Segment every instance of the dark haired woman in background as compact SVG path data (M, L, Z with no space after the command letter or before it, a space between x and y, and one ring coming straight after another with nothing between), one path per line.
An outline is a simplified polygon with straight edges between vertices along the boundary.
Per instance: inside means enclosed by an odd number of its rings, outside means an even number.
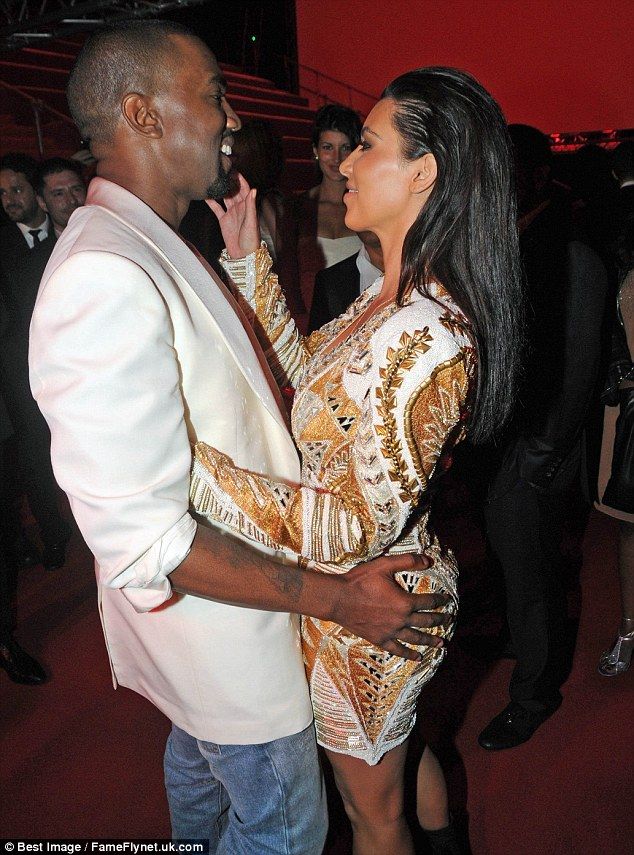
M490 95L469 74L446 68L426 68L397 77L368 116L359 145L340 167L347 181L346 224L355 231L370 230L381 239L386 274L360 296L344 315L304 338L288 315L266 248L259 246L253 194L243 180L240 193L227 201L227 211L210 202L220 220L227 248L224 264L259 328L278 382L296 387L291 427L302 456L302 485L288 485L236 468L226 456L203 444L197 445L191 499L199 512L248 538L300 555L299 566L335 574L385 552L425 552L433 557L432 568L422 573L399 573L401 585L415 592L439 591L446 597L444 637L451 635L456 607L456 565L429 528L429 483L444 468L440 458L467 434L476 442L491 438L511 409L517 366L521 297L511 160L504 117ZM381 650L332 623L309 617L303 619L303 647L314 707L318 741L326 749L354 831L354 853L414 853L403 809L403 768L418 695L444 656L442 645L421 646L416 630L405 631L399 641L419 651L418 661L402 658L403 648L395 642ZM428 746L421 760L418 777L418 818L436 852L463 852L449 818L444 775Z
M341 164L359 143L361 124L358 114L347 107L327 103L316 112L312 133L313 152L320 174L320 182L299 197L297 208L297 261L302 295L306 310L310 311L316 273L358 252L361 248L361 241L345 224L345 207L343 203L343 195L345 191L345 178L339 170Z

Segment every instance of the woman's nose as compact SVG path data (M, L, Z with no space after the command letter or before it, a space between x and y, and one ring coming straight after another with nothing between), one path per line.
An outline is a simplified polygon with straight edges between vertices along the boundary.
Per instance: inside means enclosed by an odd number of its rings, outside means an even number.
M345 177L349 177L354 152L352 152L340 163L339 168L340 173L344 175Z

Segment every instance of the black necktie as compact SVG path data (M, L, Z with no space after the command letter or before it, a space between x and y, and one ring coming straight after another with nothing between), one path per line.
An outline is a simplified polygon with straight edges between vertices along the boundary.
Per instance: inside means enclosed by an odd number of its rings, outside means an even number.
M42 241L42 239L40 236L40 229L35 229L33 230L29 230L29 234L33 237L34 245Z

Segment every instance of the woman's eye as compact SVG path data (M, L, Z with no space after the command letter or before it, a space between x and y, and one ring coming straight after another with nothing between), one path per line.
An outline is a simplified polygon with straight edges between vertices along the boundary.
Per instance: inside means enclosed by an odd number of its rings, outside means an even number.
M370 149L370 144L363 140L360 142L360 146L363 152L369 149Z

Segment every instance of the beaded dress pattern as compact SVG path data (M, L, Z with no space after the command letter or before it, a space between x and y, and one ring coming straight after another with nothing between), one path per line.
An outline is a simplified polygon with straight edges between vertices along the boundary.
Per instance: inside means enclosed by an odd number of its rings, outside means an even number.
M363 293L344 314L308 337L301 336L288 312L265 247L242 260L222 259L242 306L256 330L278 384L295 388L291 427L302 460L301 485L286 484L234 467L229 457L202 443L196 445L191 494L194 511L268 547L298 556L299 564L336 574L385 553L424 552L434 560L428 571L398 573L400 585L415 594L442 590L452 597L445 611L456 613L456 561L428 529L427 483L453 445L463 437L475 372L475 354L465 319L442 287L431 285L432 300L415 292L405 306L386 305L328 352L323 350L361 314L380 291L381 279ZM421 646L422 660L416 663L387 653L330 622L304 616L302 623L303 652L312 696L318 741L325 747L376 764L384 753L405 740L414 725L416 701L422 685L434 674L445 650ZM431 630L449 636L453 627Z

